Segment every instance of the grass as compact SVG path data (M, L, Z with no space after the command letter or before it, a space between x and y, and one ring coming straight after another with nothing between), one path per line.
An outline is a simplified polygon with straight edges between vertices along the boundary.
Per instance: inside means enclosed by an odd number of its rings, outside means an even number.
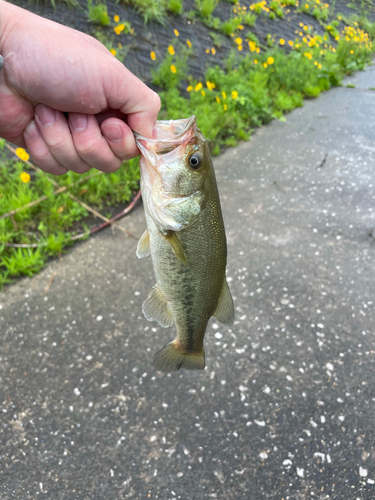
M192 23L197 17L211 27L210 36L214 45L219 49L227 35L233 42L233 50L225 61L224 70L218 66L208 68L204 78L199 81L190 76L189 64L191 59L197 57L189 40L185 44L175 37L161 60L150 54L154 65L152 73L153 83L161 89L162 108L159 119L177 119L195 114L201 129L209 143L213 154L218 154L223 147L236 145L238 141L248 139L253 128L274 119L285 119L284 114L303 104L304 98L312 98L335 85L340 85L343 77L363 68L369 63L373 53L372 41L375 37L375 23L371 23L363 13L346 16L340 14L333 18L326 4L311 0L299 5L295 0L275 0L253 4L245 11L233 1L230 17L224 22L212 15L217 5L216 0L196 0L196 11L190 12ZM60 255L73 243L72 238L78 233L88 233L88 213L84 207L69 197L68 192L109 217L109 207L128 201L138 185L139 175L137 160L128 161L118 172L110 174L91 172L81 175L70 172L62 177L54 177L30 170L24 162L5 154L5 142L0 140L0 287L18 276L35 274L44 266L48 258ZM313 32L311 26L301 26L301 33L293 40L285 40L269 35L264 46L250 30L245 30L244 26L253 26L258 15L282 17L290 6L295 6L318 19L326 30L323 36ZM130 24L115 16L115 24L109 31L104 3L93 6L91 4L91 21L97 24L95 36L121 61L129 47L118 44L115 35L135 32ZM167 10L175 15L182 13L182 0L124 0L140 12L146 22L153 19L164 23ZM29 204L42 197L46 197L41 202L5 218L1 215ZM54 195L56 188L47 179L52 179L67 191ZM331 18L329 23L325 21L326 11ZM29 247L19 248L8 245L24 245Z
M125 163L116 173L104 174L91 171L83 175L69 172L60 178L32 170L22 161L5 153L5 141L0 139L0 285L10 282L14 277L22 275L30 276L41 269L49 257L60 255L72 242L72 238L75 234L89 231L83 220L89 215L85 208L68 196L68 191L83 202L100 210L110 216L108 207L127 202L138 187L139 176L138 159ZM2 215L37 200L43 196L47 198L29 208L20 211L9 217L1 218ZM56 195L52 194L57 188L49 182L49 178L54 180L60 187L69 186L68 190ZM7 246L7 244L39 245L31 248L15 248Z
M106 4L102 3L98 3L94 5L92 4L92 0L88 0L87 5L87 12L88 20L96 24L100 24L102 26L106 26L110 24L110 19L107 10Z

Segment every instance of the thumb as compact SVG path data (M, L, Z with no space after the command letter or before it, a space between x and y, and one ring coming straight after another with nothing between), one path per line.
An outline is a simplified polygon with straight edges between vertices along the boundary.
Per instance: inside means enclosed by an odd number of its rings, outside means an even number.
M159 95L153 91L118 61L116 59L116 66L111 73L111 78L107 77L103 79L104 89L110 108L117 109L127 116L127 123L132 130L148 138L152 138L152 131L157 119L161 104Z

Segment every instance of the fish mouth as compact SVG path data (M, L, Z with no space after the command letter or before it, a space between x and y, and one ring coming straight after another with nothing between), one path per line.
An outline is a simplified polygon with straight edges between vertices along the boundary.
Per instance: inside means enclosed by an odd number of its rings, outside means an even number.
M140 135L134 132L136 143L142 154L147 157L151 154L163 155L169 153L179 146L190 141L197 129L196 118L194 115L189 118L176 120L163 120L157 121L153 131L153 138L151 139Z

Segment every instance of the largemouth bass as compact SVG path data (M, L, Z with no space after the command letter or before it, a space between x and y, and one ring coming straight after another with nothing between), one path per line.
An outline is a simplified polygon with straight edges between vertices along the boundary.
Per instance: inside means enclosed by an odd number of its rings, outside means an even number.
M177 326L177 337L154 355L153 363L156 368L167 372L183 369L196 370L205 368L205 358L203 342L208 321L212 315L223 324L232 325L234 320L234 310L232 298L225 276L227 253L225 232L215 175L206 140L196 125L196 117L187 119L164 121L158 121L154 132L157 138L149 139L135 134L137 145L141 152L141 188L147 227L138 244L137 256L141 258L151 254L156 281L156 285L142 306L143 312L148 321L156 321L163 327Z

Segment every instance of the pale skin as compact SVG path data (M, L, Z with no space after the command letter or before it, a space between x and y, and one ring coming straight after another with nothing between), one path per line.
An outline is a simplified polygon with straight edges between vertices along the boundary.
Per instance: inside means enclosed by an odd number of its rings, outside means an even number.
M132 158L139 154L132 130L150 139L160 107L160 97L123 66L99 41L87 35L38 16L4 1L0 0L0 53L4 59L4 67L0 72L0 136L19 146L27 149L33 162L43 170L59 176L70 170L80 173L96 168L105 172L112 172L119 168L124 160Z

